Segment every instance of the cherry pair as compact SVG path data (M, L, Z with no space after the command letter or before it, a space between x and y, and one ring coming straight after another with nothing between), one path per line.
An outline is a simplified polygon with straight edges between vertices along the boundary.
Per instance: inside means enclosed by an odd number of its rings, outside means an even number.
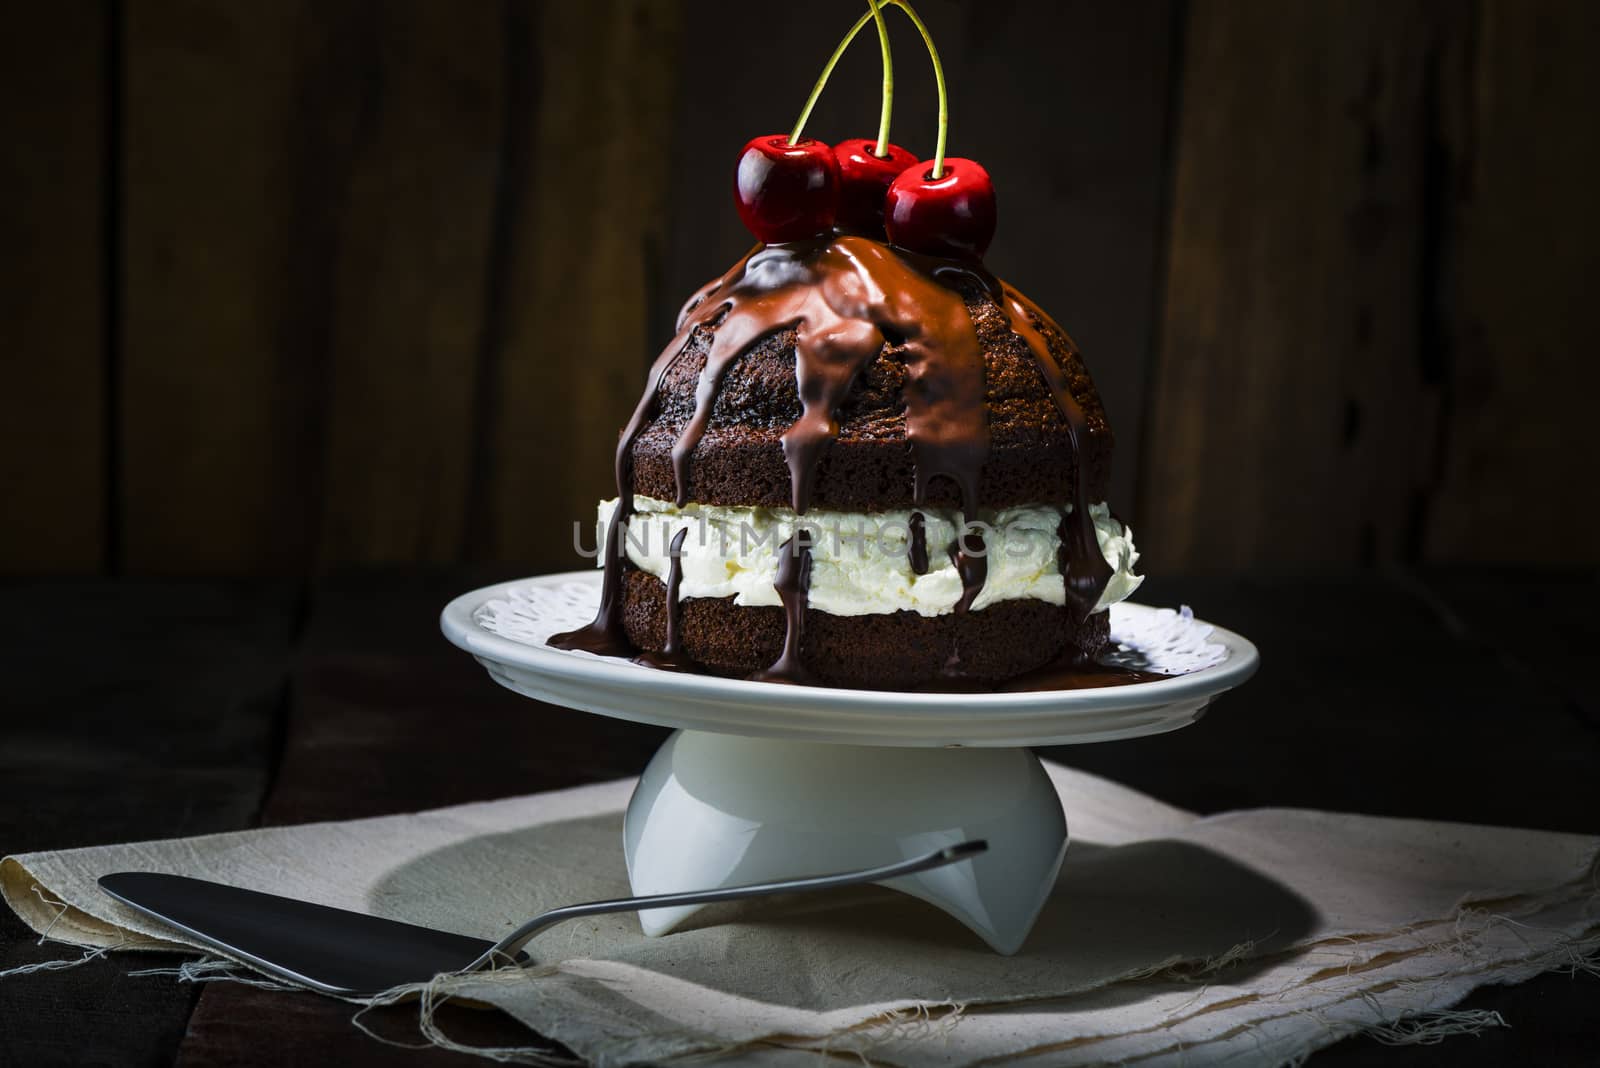
M808 137L793 142L784 134L756 137L743 148L736 167L735 200L742 221L759 240L772 244L826 235L833 227L883 238L915 252L952 257L982 258L995 232L996 216L994 187L988 173L973 160L944 157L940 177L933 177L933 168L902 147L887 145L884 157L875 154L877 143L870 139L851 139L832 147Z

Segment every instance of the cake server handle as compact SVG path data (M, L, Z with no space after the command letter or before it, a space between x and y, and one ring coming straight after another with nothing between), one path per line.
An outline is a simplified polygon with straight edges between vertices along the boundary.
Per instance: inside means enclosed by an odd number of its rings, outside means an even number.
M705 904L784 893L820 890L877 882L930 870L971 858L988 850L987 841L979 839L963 842L896 863L845 872L721 888L605 900L560 907L536 916L520 926L465 967L464 971L479 970L497 963L512 963L520 950L538 933L554 924L587 916L626 911Z

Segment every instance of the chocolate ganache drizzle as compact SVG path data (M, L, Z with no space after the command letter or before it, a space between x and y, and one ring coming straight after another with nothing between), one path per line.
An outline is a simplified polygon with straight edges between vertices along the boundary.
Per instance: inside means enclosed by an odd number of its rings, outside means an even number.
M818 466L839 432L838 413L859 373L889 344L904 353L906 434L914 461L913 500L921 508L932 480L943 475L958 487L964 517L977 515L980 475L990 447L983 353L960 286L974 286L989 294L1005 313L1012 331L1026 343L1068 430L1077 470L1071 489L1071 512L1062 518L1060 562L1067 602L1085 617L1093 610L1112 573L1099 548L1087 499L1087 469L1082 448L1089 425L1040 327L1047 323L1063 340L1068 336L1033 304L974 263L923 256L861 237L837 234L831 238L758 247L692 297L680 314L675 336L653 363L643 395L622 435L615 458L618 504L607 527L601 604L590 626L549 639L552 646L616 656L634 655L623 625L621 588L625 561L624 526L634 511L631 464L634 442L658 411L660 382L702 328L710 331L709 349L696 386L695 410L671 449L678 506L687 505L690 461L706 430L725 375L743 353L767 335L786 329L796 330L796 378L802 414L780 437L796 514L807 512ZM805 681L800 658L810 566L811 538L796 536L785 544L776 584L785 608L787 629L783 654L760 678ZM949 549L964 585L957 611L968 610L984 584L987 570L981 534L969 529ZM912 513L912 568L925 574L927 551L921 513ZM677 660L675 588L669 588L668 651L645 661Z
M811 675L801 661L801 641L811 574L813 538L809 530L800 527L783 546L774 583L785 612L786 628L783 648L777 660L769 667L753 676L755 680L802 684L812 682Z
M926 541L926 527L924 515L919 511L913 511L908 520L909 533L908 559L913 572L918 575L925 575L930 567Z
M659 651L643 650L633 659L636 663L664 670L683 671L694 671L695 663L682 649L681 632L681 602L679 594L682 580L682 545L691 529L686 526L677 531L670 543L669 552L670 560L666 586L666 630L663 648Z

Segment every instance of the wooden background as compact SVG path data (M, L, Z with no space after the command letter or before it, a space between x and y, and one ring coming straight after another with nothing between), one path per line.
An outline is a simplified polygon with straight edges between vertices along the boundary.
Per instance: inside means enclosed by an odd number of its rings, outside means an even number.
M484 562L540 569L572 564L570 527L606 489L613 440L681 298L747 246L729 201L731 158L749 135L785 130L856 3L466 0L63 0L8 6L0 59L0 572L302 575L355 565ZM1403 562L1600 563L1593 411L1600 383L1588 325L1600 260L1600 5L1581 0L1212 0L1079 3L925 0L952 84L952 154L979 157L997 177L1002 221L990 264L1056 314L1083 344L1120 438L1115 507L1134 520L1150 569L1223 572ZM877 50L866 40L846 61L810 128L830 140L874 132ZM896 141L931 151L933 86L915 37L892 16L900 78Z

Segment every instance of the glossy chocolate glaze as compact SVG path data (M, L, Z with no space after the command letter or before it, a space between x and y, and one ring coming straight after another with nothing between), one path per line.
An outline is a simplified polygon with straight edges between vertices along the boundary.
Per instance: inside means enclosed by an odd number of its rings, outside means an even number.
M949 549L950 557L963 583L963 592L955 607L956 613L966 613L984 586L987 576L987 549L981 534L975 530L958 535L955 543Z
M681 603L679 595L682 577L682 547L690 528L685 526L674 535L669 547L670 562L666 586L666 635L662 651L644 650L633 658L635 663L665 670L696 671L695 661L682 650L681 631Z
M1100 551L1092 518L1088 511L1086 465L1079 460L1073 489L1071 514L1063 517L1059 529L1060 540L1059 561L1067 599L1084 617L1092 612L1114 571ZM1087 438L1088 424L1081 407L1072 394L1060 366L1049 353L1047 340L1032 324L1051 322L1037 306L1006 284L1002 294L1012 330L1025 340L1067 426L1074 455L1082 457L1081 443ZM1056 332L1065 339L1066 334L1057 327Z
M803 413L780 439L791 478L791 504L799 515L807 511L816 468L839 430L836 415L858 373L889 343L903 346L907 371L907 434L916 462L916 496L920 500L932 478L943 475L957 483L967 512L976 511L978 475L989 450L982 353L961 293L938 280L937 272L949 269L943 261L913 262L912 256L866 238L843 235L828 240L759 247L684 310L678 333L659 359L674 360L700 326L715 328L696 389L696 411L672 448L679 506L688 502L688 461L704 434L726 371L755 341L783 329L796 330L796 376Z
M1061 567L1068 603L1087 616L1112 574L1098 547L1086 497L1087 465L1080 461L1088 424L1038 326L1046 323L1066 337L1036 306L975 264L922 256L859 236L838 234L826 239L756 247L724 275L701 288L680 311L677 333L653 363L645 389L619 442L614 464L619 502L607 531L601 604L590 626L549 639L552 646L619 656L633 655L621 620L621 574L626 562L621 530L634 509L630 463L634 441L657 411L659 383L699 329L711 330L710 343L696 389L696 409L671 450L678 505L688 504L688 464L706 429L724 376L740 355L762 338L784 329L796 330L796 378L803 413L781 437L795 513L806 513L818 465L839 432L837 413L858 374L887 344L901 348L906 368L906 435L914 458L914 500L921 505L933 478L948 477L958 488L965 516L976 515L979 478L990 448L982 350L960 287L965 284L989 293L1006 313L1011 328L1027 345L1064 421L1078 462L1070 515L1062 523ZM808 536L780 561L777 585L789 623L784 652L762 678L804 681L799 655L810 566ZM966 611L981 590L987 571L980 536L969 534L950 549L964 584L958 611ZM920 513L913 513L912 569L926 573L927 548ZM670 582L669 604L677 604L677 586Z
M801 653L812 563L812 533L801 527L781 546L780 559L774 584L784 609L786 621L784 645L779 657L770 667L751 676L754 680L811 685L814 681L802 663Z
M908 559L913 572L919 576L928 573L929 561L926 538L925 519L922 513L913 511L909 519L909 536Z
M618 501L607 527L607 536L603 547L604 569L600 602L595 619L582 629L553 635L547 643L556 648L589 652L597 655L632 658L638 652L628 640L624 627L620 594L624 564L625 545L622 540L624 523L633 512L633 494L629 493Z

